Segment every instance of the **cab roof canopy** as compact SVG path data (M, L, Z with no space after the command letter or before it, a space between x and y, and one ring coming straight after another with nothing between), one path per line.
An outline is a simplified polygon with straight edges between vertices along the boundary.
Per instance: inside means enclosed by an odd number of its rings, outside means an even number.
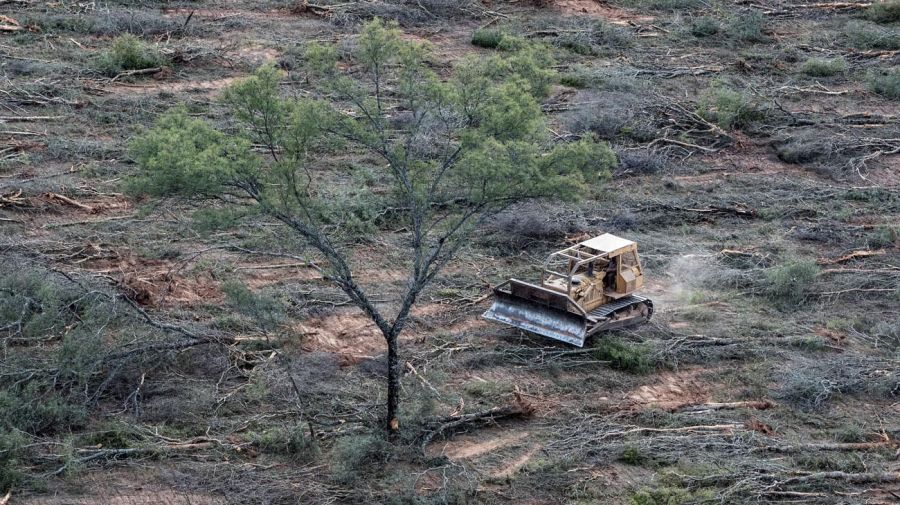
M576 247L582 247L591 249L599 252L600 253L610 253L625 248L629 248L635 245L635 242L608 233L580 242Z

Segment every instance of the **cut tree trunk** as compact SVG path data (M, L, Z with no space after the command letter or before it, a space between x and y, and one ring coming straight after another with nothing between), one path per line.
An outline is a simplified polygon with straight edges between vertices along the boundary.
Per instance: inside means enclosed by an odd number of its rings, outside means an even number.
M388 378L387 420L388 433L391 439L395 439L399 431L399 424L398 413L400 386L400 372L399 359L397 347L397 335L390 335L386 337L388 348L387 370Z

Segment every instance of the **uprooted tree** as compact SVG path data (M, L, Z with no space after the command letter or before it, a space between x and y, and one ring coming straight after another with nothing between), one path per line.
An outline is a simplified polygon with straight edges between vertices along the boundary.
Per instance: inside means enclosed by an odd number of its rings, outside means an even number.
M387 428L398 431L399 377L398 339L421 292L462 247L481 221L514 203L535 198L578 199L607 175L616 158L608 146L587 138L568 143L552 141L538 101L547 94L554 76L544 50L513 40L502 55L465 59L453 67L450 78L440 78L430 67L427 47L403 40L398 29L377 19L366 24L349 55L340 55L334 46L312 44L305 50L303 83L282 94L284 73L271 66L262 66L253 76L228 88L223 97L237 129L229 135L177 108L160 118L153 128L133 139L131 152L141 169L131 184L141 193L215 200L217 205L252 205L255 214L283 224L301 244L314 250L324 278L339 287L378 327L387 344ZM355 237L349 230L358 229L368 215L395 214L410 258L405 293L391 304L380 304L356 281L350 258ZM342 175L328 156L338 151L373 155L381 161L371 168L379 191L362 188L347 189L334 181Z

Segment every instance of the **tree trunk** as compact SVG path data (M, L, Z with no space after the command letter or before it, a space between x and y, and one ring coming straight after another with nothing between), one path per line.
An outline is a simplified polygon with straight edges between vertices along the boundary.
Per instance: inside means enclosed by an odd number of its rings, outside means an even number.
M399 425L398 412L400 388L400 372L399 359L397 345L397 336L396 334L386 336L388 347L387 371L388 377L387 420L387 426L389 438L394 440L399 432Z

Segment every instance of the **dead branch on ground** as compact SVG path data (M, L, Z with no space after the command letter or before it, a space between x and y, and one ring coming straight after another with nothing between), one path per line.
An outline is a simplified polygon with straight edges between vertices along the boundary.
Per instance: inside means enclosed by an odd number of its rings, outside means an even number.
M520 394L516 394L516 400L512 405L497 407L474 413L446 417L437 421L437 427L424 436L420 446L423 452L431 441L438 435L449 434L462 428L477 425L490 424L500 419L511 418L522 418L531 416L534 412L534 407L525 400Z

